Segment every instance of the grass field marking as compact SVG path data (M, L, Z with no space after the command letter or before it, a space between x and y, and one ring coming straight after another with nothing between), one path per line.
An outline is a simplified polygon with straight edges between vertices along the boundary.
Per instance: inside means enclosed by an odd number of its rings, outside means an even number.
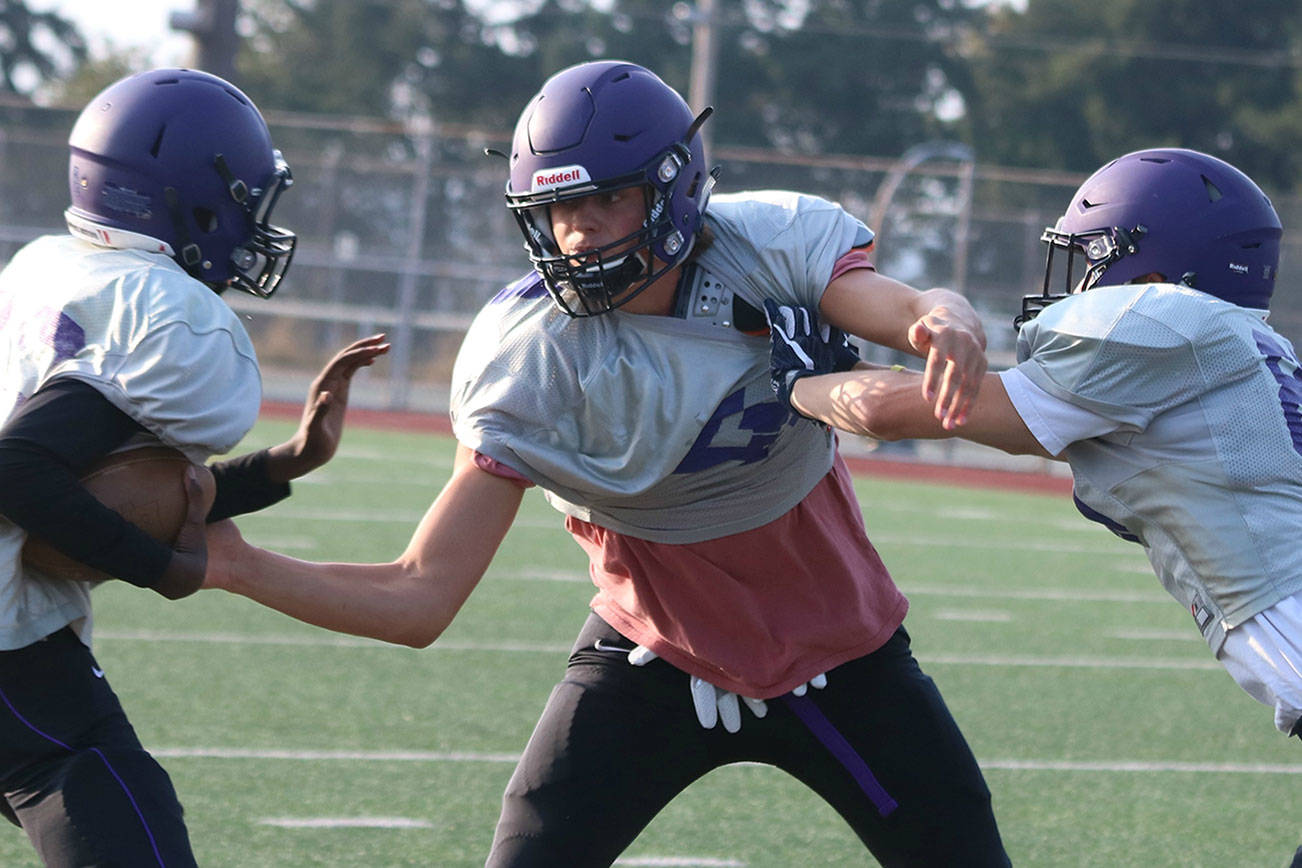
M591 580L585 569L578 569L571 570L565 569L558 570L550 569L525 569L521 570L503 571L497 577L528 581L540 581L590 584ZM496 571L489 571L489 577L493 577Z
M1083 761L1019 760L1004 760L978 761L983 770L1087 772L1118 773L1166 773L1280 775L1302 775L1302 765L1163 761L1132 761L1110 760Z
M1173 598L1161 592L1125 591L1082 591L1062 589L983 589L944 585L910 585L902 583L899 588L907 595L964 597L971 598L1075 602L1140 603L1170 603Z
M1156 603L1169 604L1172 598L1161 591L1083 591L1064 589L1023 588L1019 589L988 589L946 585L911 585L900 582L900 588L906 595L929 596L945 596L961 598L1004 599L1093 603ZM547 570L535 569L507 570L489 569L486 579L518 581L539 581L588 584L591 580L583 568L571 570Z
M1119 629L1105 634L1107 638L1141 641L1161 641L1204 642L1203 637L1195 630L1125 629Z
M425 820L397 817L335 817L283 818L265 818L255 821L260 825L291 829L306 828L316 829L327 828L370 828L393 829L418 829L433 828L433 823Z
M150 753L159 758L178 759L273 760L309 762L348 762L453 763L464 762L498 764L515 764L519 759L519 753L463 752L448 752L405 750L321 750L200 747L165 747L150 749Z
M994 522L1011 527L1008 513L1004 510L978 506L933 506L900 501L887 501L874 499L870 493L863 493L860 497L861 507L866 518L870 520L876 514L920 514L945 520ZM1073 533L1100 533L1100 527L1075 514L1062 517L1033 513L1018 516L1016 527L1020 529L1030 526L1051 528Z
M919 662L928 665L936 664L943 665L1006 667L1130 670L1135 669L1222 671L1222 665L1214 660L1196 660L1108 657L1078 657L1072 656L1050 657L1000 655L959 655L915 653Z
M374 523L398 523L414 526L423 516L424 512L413 510L396 510L392 511L376 510L361 511L339 510L319 510L292 506L238 517L241 523L255 518L259 521L280 520L319 522Z
M1012 614L1006 611L956 610L943 609L932 613L930 617L937 620L963 622L978 622L1001 623L1011 622L1013 618Z
M617 858L612 865L619 866L640 866L640 868L744 868L749 864L741 860L706 857L638 856L638 857Z
M1060 656L1050 657L999 655L955 655L918 653L919 661L926 664L1087 669L1221 670L1220 664L1213 660L1193 660L1113 657L1082 657ZM230 644L352 648L357 647L391 649L409 653L411 649L364 638L332 635L276 636L243 635L226 633L173 633L161 631L138 631L105 630L96 632L96 639L111 641L181 642ZM421 653L448 652L527 653L566 654L572 643L490 642L439 640Z
M519 758L519 753L353 750L311 750L193 747L149 748L156 758L176 759L271 760L316 762L459 763L515 764ZM1280 764L1109 759L1091 760L1056 760L1011 758L978 760L982 770L1106 773L1174 773L1272 775L1302 775L1302 764ZM746 762L735 765L758 766L763 764Z
M1089 543L1076 543L1035 540L1023 540L977 539L969 537L939 536L929 536L914 534L899 534L888 532L874 532L869 528L868 537L879 548L882 544L906 546L920 546L940 549L955 548L985 550L1008 550L1041 552L1057 554L1087 554L1092 556L1133 557L1143 555L1137 547L1114 546L1109 539L1094 540Z
M270 536L257 535L256 545L276 551L312 551L317 549L322 542L315 538L307 537Z
M215 632L211 633L184 633L168 631L148 630L96 629L94 635L95 640L157 642L181 642L215 644L290 646L315 647L341 647L396 648L403 647L369 638L330 633L306 634L301 636L244 634Z
M403 651L412 651L406 647L367 638L326 633L307 634L299 636L222 633L197 633L149 630L96 629L95 640L116 641L165 642L247 645L389 649ZM569 653L573 642L559 643L503 642L484 643L441 638L430 650L459 651L481 651L511 653Z
M435 450L417 450L419 454L407 454L397 449L390 450L359 446L342 445L336 454L336 460L340 459L382 463L386 466L400 464L404 464L436 469L449 470L454 466L454 454L450 449L445 453Z
M330 487L344 485L378 486L393 487L399 486L416 487L437 491L442 484L442 479L432 479L410 474L404 475L385 476L369 473L336 470L334 471L321 471L313 475L295 480L295 485L303 485L313 487Z

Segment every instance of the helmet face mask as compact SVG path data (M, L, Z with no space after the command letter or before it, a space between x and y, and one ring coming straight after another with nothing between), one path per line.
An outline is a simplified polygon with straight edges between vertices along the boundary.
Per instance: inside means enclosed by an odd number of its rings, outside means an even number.
M275 169L267 187L250 191L247 211L252 233L247 242L234 248L231 254L232 275L228 285L264 299L273 294L290 266L298 239L293 232L270 223L271 214L281 193L293 184L290 168L277 149L275 155Z
M242 92L220 78L196 70L158 69L124 78L105 89L82 111L69 137L71 205L65 213L70 233L104 246L145 249L169 255L192 276L218 290L231 287L265 298L275 291L291 262L297 241L294 233L271 224L271 214L280 195L293 181L284 159L272 146L266 124L256 107Z
M627 62L601 61L572 67L551 77L522 113L513 141L506 198L524 237L525 247L555 304L569 316L582 317L604 314L630 301L691 254L716 174L707 171L699 128L711 110L694 117L681 97L650 72ZM607 194L634 187L643 189L643 218L640 227L597 248L576 253L562 251L552 231L551 205L587 196Z
M1045 273L1041 294L1024 296L1022 302L1022 312L1014 321L1014 327L1018 328L1052 304L1095 287L1109 267L1127 255L1137 252L1138 242L1147 232L1147 227L1140 225L1129 230L1113 227L1076 234L1063 232L1055 228L1045 228L1040 240L1047 245ZM1078 258L1085 262L1081 279L1076 280L1076 263ZM1065 255L1065 263L1055 272L1059 250ZM1055 282L1062 287L1062 292L1053 292Z
M1049 246L1043 294L1024 297L1021 314L1013 321L1018 328L1046 307L1079 291L1152 279L1188 286L1239 306L1267 310L1276 278L1282 225L1267 196L1243 172L1214 157L1186 149L1152 149L1128 154L1100 168L1077 190L1065 214L1040 239ZM1061 293L1053 292L1055 251L1068 253ZM1077 256L1085 260L1085 275L1075 283L1074 267Z

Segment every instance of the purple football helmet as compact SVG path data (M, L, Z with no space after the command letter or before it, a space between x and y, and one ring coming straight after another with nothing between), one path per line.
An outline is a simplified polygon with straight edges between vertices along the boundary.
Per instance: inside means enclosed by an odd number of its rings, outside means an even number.
M531 260L557 306L572 317L603 314L627 302L666 272L684 261L693 249L716 174L709 172L699 129L711 110L695 117L682 97L648 69L622 61L597 61L570 67L550 77L522 112L514 133L506 193L507 203L519 222ZM632 234L576 258L563 255L553 237L549 207L553 203L601 192L637 186L645 190L646 222Z
M1155 272L1167 283L1183 284L1243 307L1267 310L1274 287L1280 251L1282 224L1268 197L1247 175L1220 159L1195 151L1175 148L1142 150L1122 156L1098 170L1078 188L1065 214L1041 238L1049 247L1043 295L1026 296L1018 326L1048 305L1080 290L1129 283ZM1068 251L1064 292L1051 294L1050 283L1055 250ZM1085 272L1077 290L1073 270L1077 254L1085 259Z
M296 244L295 234L270 224L270 215L281 192L292 183L291 172L272 143L264 118L246 95L221 78L197 70L157 69L120 79L95 97L81 113L69 136L71 207L64 213L71 233L103 246L141 248L170 255L191 275L217 289L231 286L264 298L273 293L290 265Z

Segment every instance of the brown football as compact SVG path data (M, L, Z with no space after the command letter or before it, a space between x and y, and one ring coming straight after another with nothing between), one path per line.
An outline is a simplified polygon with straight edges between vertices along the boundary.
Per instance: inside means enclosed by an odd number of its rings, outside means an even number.
M191 462L179 451L163 446L151 446L111 454L92 467L81 479L86 489L102 503L113 509L154 538L169 545L173 544L184 520L187 504L184 474ZM63 555L40 537L28 537L23 550L23 562L52 576L83 581L102 581L110 577L102 572ZM215 480L207 469L200 466L200 480L206 510L215 496Z

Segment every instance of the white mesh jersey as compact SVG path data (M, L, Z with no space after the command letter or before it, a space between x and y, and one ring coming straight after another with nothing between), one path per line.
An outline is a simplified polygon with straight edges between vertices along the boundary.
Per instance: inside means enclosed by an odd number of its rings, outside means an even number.
M257 417L262 394L254 347L235 313L212 290L189 276L167 256L139 251L105 249L68 236L46 236L26 245L0 273L0 419L8 419L39 387L56 378L70 377L86 383L147 429L154 441L175 447L197 464L231 449L245 435ZM88 584L46 577L20 563L25 532L0 516L0 649L22 648L71 622L89 645L91 611Z
M575 320L557 310L534 273L506 288L481 311L467 335L454 368L451 407L454 431L463 444L506 464L543 488L550 503L561 512L636 537L665 543L690 543L748 530L775 519L797 504L830 469L835 444L826 429L791 414L777 402L769 383L769 339L698 320L614 312ZM838 258L872 234L857 220L829 201L779 191L713 197L707 213L716 240L696 261L716 297L736 296L761 309L764 298L816 308Z
M1017 369L1053 398L1073 404L1116 423L1111 433L1073 442L1064 450L1074 476L1075 497L1083 513L1143 546L1163 586L1190 611L1214 652L1219 650L1227 630L1302 589L1302 390L1302 376L1293 346L1264 322L1262 314L1183 287L1152 285L1097 288L1055 304L1020 330Z

